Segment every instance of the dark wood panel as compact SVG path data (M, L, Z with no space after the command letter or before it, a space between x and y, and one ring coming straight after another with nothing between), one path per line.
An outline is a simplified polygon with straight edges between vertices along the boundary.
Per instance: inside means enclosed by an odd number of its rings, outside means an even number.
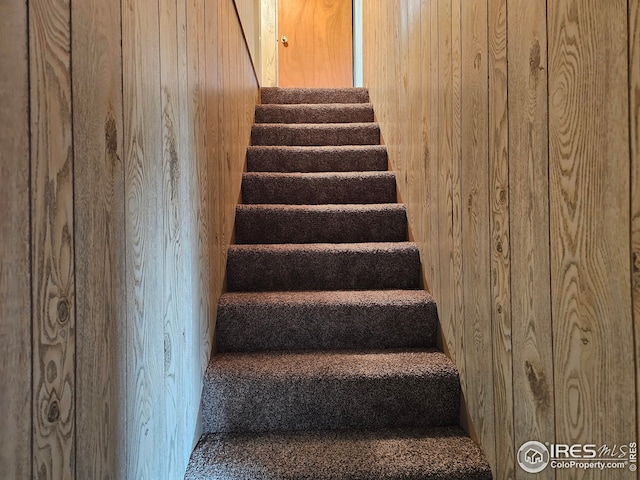
M77 421L76 472L78 478L115 479L125 477L126 436L120 434L119 425L125 424L125 412L116 407L124 404L125 347L123 339L126 327L126 316L124 280L125 263L123 134L122 115L122 53L120 45L120 2L116 0L93 0L72 3L72 59L74 103L73 108L74 159L74 193L76 237L76 253L77 371L76 417Z
M0 150L2 154L0 173L3 183L0 194L0 380L2 387L0 395L0 430L4 439L0 454L0 470L8 479L25 480L32 478L31 469L32 456L31 447L31 377L32 369L31 330L30 213L29 117L27 9L26 1L11 0L0 3L0 126Z
M490 277L490 223L488 146L488 74L487 3L480 0L462 1L461 21L462 27L461 45L462 51L462 153L461 186L463 206L462 215L462 229L463 271L465 368L466 400L473 425L492 468L496 465L492 358L493 360L491 314L492 309Z
M631 183L631 224L632 290L633 316L635 331L636 396L637 410L636 414L637 430L637 437L640 438L640 389L640 0L629 0L629 51L630 81L629 90L630 122ZM640 471L637 477L640 478Z
M519 0L510 2L508 12L508 35L509 67L508 73L509 111L509 204L510 208L513 376L515 450L531 439L551 442L555 440L554 392L549 251L548 152L546 0ZM535 475L548 479L556 478L554 469L547 469ZM529 474L518 468L516 478L531 478Z
M549 102L551 277L555 385L556 441L570 443L625 443L636 436L635 370L629 360L634 354L629 281L630 276L629 177L619 173L629 171L628 79L627 34L622 26L627 25L627 2L622 0L577 2L554 0L548 3ZM559 471L557 478L588 478L588 473Z
M514 429L513 407L512 346L511 292L510 285L511 267L509 194L509 164L508 141L509 122L507 104L507 7L506 0L488 0L489 84L489 157L491 252L491 279L493 358L493 389L494 387L496 455L495 473L500 478L513 478L515 474Z
M33 313L33 473L40 478L74 478L75 444L75 310L72 123L70 55L71 43L69 3L63 0L36 0L29 3L31 142L32 297Z

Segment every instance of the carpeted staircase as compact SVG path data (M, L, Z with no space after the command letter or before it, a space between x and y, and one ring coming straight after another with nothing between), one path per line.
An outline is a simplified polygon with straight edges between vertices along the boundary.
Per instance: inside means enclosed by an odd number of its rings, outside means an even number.
M436 348L437 314L435 302L420 286L420 260L417 245L407 240L407 219L404 205L398 204L394 174L388 171L387 158L366 89L286 89L264 88L256 114L242 187L243 203L236 209L236 243L229 248L227 266L227 292L219 299L216 329L217 352L206 370L202 404L204 433L191 458L185 479L270 479L491 479L490 468L479 449L458 426L461 392L456 366Z

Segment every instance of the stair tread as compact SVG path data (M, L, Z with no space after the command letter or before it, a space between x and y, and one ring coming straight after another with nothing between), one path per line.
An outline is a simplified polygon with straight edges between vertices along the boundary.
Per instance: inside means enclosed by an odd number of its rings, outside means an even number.
M396 203L381 203L379 204L320 204L316 205L308 204L238 204L236 207L236 212L240 211L245 212L268 213L289 212L293 211L297 212L318 213L339 213L352 214L366 212L406 212L406 208L404 204Z
M364 88L341 88L337 89L329 88L293 88L263 87L261 90L261 100L262 104L280 104L313 103L365 103L369 102L368 90Z
M229 251L246 252L251 252L282 253L289 254L297 252L343 253L375 253L412 251L418 251L417 243L406 241L401 242L376 242L342 243L338 244L332 243L285 244L248 244L244 245L234 244L229 246Z
M391 378L437 376L442 377L458 377L458 372L454 363L443 353L435 349L408 349L361 351L325 350L321 351L237 352L216 354L210 362L205 375L208 379L213 376L223 376L227 378L258 379L262 381L285 378L290 379L303 378L342 379L347 380L357 378Z
M209 434L202 437L191 457L185 480L204 480L218 478L233 480L253 480L259 478L274 480L368 480L372 479L387 480L413 479L418 480L491 480L491 471L480 449L459 427L437 427L433 428L379 429L374 431L348 430L286 432L271 432L256 434Z
M251 145L276 145L309 146L336 145L376 145L380 143L380 129L378 123L372 122L356 122L352 123L301 123L297 124L259 123L254 123L251 130Z
M356 103L328 104L266 104L256 106L255 115L255 123L261 124L266 123L290 124L293 123L345 123L374 122L373 106L369 103Z

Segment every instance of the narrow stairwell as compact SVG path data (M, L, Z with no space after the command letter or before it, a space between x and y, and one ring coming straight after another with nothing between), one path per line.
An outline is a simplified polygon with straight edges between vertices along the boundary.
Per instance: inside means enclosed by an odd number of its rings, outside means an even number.
M206 370L202 404L204 434L193 452L185 478L238 480L261 479L491 479L490 468L480 450L458 425L461 392L458 373L452 361L436 349L437 313L434 300L420 286L420 260L417 245L408 241L405 205L397 203L395 176L388 170L387 158L366 89L287 89L265 88L258 106L242 187L242 203L236 209L236 243L229 248L227 266L227 292L219 300L216 332L217 352Z

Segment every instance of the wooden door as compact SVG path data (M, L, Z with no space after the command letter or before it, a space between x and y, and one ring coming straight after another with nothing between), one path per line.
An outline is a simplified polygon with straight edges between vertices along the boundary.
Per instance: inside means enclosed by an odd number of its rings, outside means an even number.
M278 0L278 28L279 32L278 61L278 86L285 87L349 87L353 85L352 39L352 0Z

